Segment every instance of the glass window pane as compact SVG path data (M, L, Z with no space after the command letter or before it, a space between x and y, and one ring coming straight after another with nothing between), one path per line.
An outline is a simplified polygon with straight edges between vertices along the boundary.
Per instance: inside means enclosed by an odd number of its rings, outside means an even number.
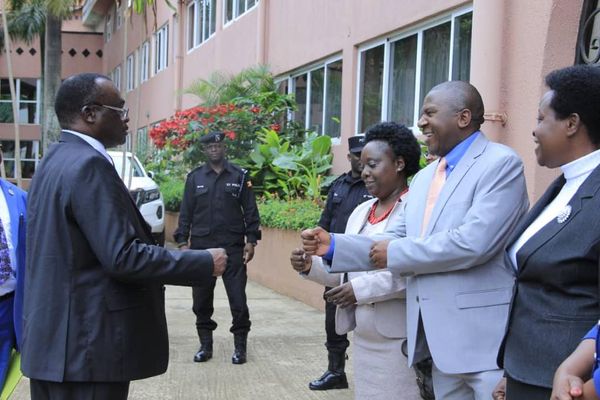
M416 81L417 41L417 34L398 41L392 44L391 63L391 81L389 87L389 107L388 116L389 120L404 124L409 127L414 125L414 106Z
M452 80L458 80L469 81L470 75L471 36L472 28L472 13L468 13L460 16L455 19L455 25L453 49L453 59Z
M311 86L310 109L310 115L309 119L310 123L309 128L319 133L323 133L323 119L324 97L324 67L311 72Z
M436 26L423 32L423 44L421 70L421 100L419 108L421 108L422 100L432 87L448 80L449 62L450 38L451 23L448 22L443 24Z
M288 92L288 79L285 79L278 83L277 87L277 91L281 94L287 94Z
M194 46L194 19L195 7L195 3L191 3L191 4L188 8L187 21L187 25L188 29L187 30L188 46L188 50L193 48Z
M255 5L256 1L254 0L247 0L247 9L249 9Z
M25 179L31 179L33 176L35 169L35 161L21 161L21 177Z
M0 102L0 123L10 123L14 122L14 120L12 108L12 103L10 102Z
M341 60L327 65L327 90L325 125L325 133L332 137L340 137L341 112L342 78L342 73L343 67Z
M21 102L19 105L19 122L27 124L35 124L36 103L25 103Z
M9 81L8 79L2 79L0 82L0 100L11 100L11 96L10 92Z
M211 0L209 1L210 11L210 22L211 20L210 29L209 36L210 36L215 33L216 27L216 0Z
M196 46L203 42L203 25L204 27L203 12L201 2L197 2L196 5L196 10L197 18L196 20L198 25L197 25L196 29L195 42L194 42Z
M242 15L245 11L245 0L237 0L238 2L237 12L236 17Z
M234 0L225 0L226 16L226 21L228 22L232 20L233 18L233 11L234 7L233 6Z
M203 34L202 41L205 41L210 35L210 9L209 5L210 1L208 0L199 0L199 3L204 10L203 19Z
M307 74L305 74L294 78L295 97L297 109L294 113L294 120L300 123L301 126L305 126L306 107L307 85Z
M361 67L362 75L360 85L360 91L361 95L359 108L360 112L360 119L359 128L361 132L365 132L367 128L381 120L382 95L383 79L384 55L384 44L365 51L361 53Z
M37 92L37 80L33 79L21 78L20 81L20 100L28 100L35 101Z

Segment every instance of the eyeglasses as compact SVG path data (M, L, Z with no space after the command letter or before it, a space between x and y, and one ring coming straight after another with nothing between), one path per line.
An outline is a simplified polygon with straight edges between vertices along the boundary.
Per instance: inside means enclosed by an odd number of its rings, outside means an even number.
M89 104L94 105L102 107L107 109L112 110L120 114L121 119L124 120L127 118L129 110L128 108L121 108L113 106L106 105L98 103L91 103Z

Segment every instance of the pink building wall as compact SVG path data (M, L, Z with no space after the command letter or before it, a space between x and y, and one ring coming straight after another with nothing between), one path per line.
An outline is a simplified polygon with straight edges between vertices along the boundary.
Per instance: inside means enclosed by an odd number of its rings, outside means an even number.
M543 76L551 70L573 64L582 3L568 0L529 1L511 0L476 0L469 2L454 0L411 1L407 0L381 0L374 2L339 0L261 0L255 7L227 25L223 26L223 0L216 0L216 33L196 49L187 51L187 4L177 4L177 11L158 1L156 27L169 23L169 66L125 95L131 111L130 127L134 130L167 118L177 110L195 105L199 99L181 92L195 80L208 77L215 70L234 73L260 62L268 63L275 75L283 76L334 55L343 59L341 138L334 147L334 172L339 173L347 169L346 152L346 139L355 133L359 52L360 46L415 27L433 20L459 8L472 7L473 17L470 81L482 92L488 117L483 129L490 137L514 148L524 160L526 177L532 200L538 197L558 172L538 167L534 156L531 132L534 127L539 97L544 91ZM140 47L145 40L153 41L154 18L150 10L145 23L140 15L134 15L113 33L107 44L99 33L104 31L104 22L94 27L80 26L76 19L64 22L64 31L85 31L63 35L63 76L82 71L99 71L108 73L121 63L123 87L125 83L125 57ZM33 56L26 52L16 58L18 77L39 77L39 53ZM104 14L115 4L109 0L95 2L95 12ZM0 76L6 77L4 57L0 55ZM0 136L9 137L10 129L0 124ZM92 54L86 58L81 55L84 48L88 48ZM67 52L73 47L78 55L72 58ZM102 59L96 56L96 49L103 49ZM505 125L499 120L506 116Z

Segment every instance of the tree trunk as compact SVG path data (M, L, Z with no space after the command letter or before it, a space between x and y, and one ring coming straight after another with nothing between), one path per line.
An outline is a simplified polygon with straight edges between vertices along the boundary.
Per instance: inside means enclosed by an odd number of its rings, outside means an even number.
M53 15L49 12L46 19L45 40L45 62L43 74L43 106L44 112L42 126L42 141L44 154L48 145L58 141L60 134L60 129L54 108L56 93L61 83L61 69L62 38L61 33L62 23L62 19Z
M21 174L20 145L19 118L19 111L17 107L16 94L14 83L14 79L12 67L11 46L11 40L8 31L8 26L6 14L5 2L3 1L1 10L4 35L9 83L9 88L11 96L15 134L14 153L15 165L14 169L17 186L22 187Z

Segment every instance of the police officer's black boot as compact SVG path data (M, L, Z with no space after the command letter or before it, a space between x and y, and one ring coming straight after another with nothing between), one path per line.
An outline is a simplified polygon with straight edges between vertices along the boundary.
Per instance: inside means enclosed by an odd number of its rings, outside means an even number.
M246 355L247 349L247 334L235 334L234 337L234 348L235 346L234 352L232 356L232 364L242 364L246 363L247 359Z
M344 389L348 388L348 381L344 370L345 368L345 362L346 356L345 352L336 352L330 351L328 354L329 363L328 370L319 378L309 383L309 389L314 390Z
M205 362L212 358L213 352L213 340L212 331L199 330L198 332L200 340L201 346L197 353L195 354L194 358L194 362Z

